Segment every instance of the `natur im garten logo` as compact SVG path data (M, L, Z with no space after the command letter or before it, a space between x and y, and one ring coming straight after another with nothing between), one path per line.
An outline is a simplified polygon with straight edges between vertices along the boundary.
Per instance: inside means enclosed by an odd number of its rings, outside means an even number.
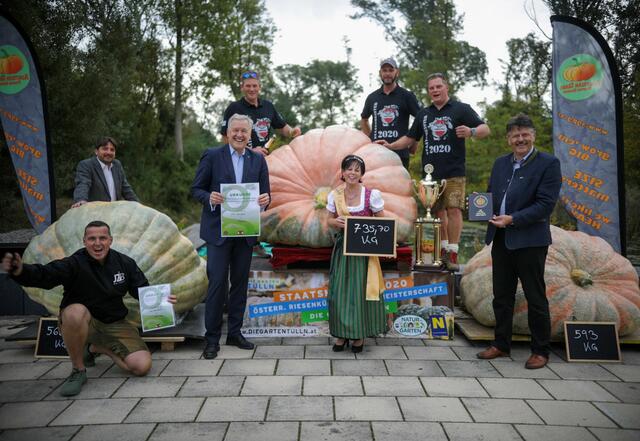
M11 45L4 45L0 47L0 92L7 94L16 94L25 88L28 84L30 79L29 66L24 54L17 48Z
M422 318L418 316L414 315L404 315L396 318L393 325L395 330L399 333L406 336L415 336L420 335L426 333L428 326L426 321Z
M602 87L602 66L599 60L588 54L576 54L566 59L561 65L556 75L556 86L561 95L565 98L572 101L577 101L587 99L596 93Z

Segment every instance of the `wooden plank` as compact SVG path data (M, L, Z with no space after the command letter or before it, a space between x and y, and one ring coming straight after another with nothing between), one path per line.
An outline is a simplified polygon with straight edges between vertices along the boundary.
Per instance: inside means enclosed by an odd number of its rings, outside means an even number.
M494 332L493 328L484 326L479 323L474 319L460 319L456 318L455 323L456 327L460 330L467 339L473 341L492 341L494 338ZM526 335L515 334L511 337L513 341L530 341L530 336Z
M461 318L456 315L455 322L456 326L469 341L492 341L494 338L494 332L493 328L484 326L479 323L474 318ZM624 337L620 337L620 344L636 345L640 344L640 330L638 330L634 333ZM521 334L513 334L513 341L530 341L530 336ZM552 342L563 342L563 339L553 339Z
M166 342L183 342L185 341L185 337L177 336L164 336L144 337L143 335L142 339L146 342L161 342L159 343Z
M640 344L640 329L638 329L632 334L622 337L620 337L620 343L623 344L632 344L636 345Z
M161 342L161 351L164 352L169 351L173 351L175 348L175 342Z

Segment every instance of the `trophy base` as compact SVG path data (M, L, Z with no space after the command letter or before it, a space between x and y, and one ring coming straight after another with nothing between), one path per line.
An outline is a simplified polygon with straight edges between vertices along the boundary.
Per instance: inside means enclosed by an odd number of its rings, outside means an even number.
M442 221L438 218L431 217L427 216L428 217L423 217L417 218L415 222L418 223L434 223L438 224Z
M413 270L416 271L423 271L427 272L432 271L442 271L445 267L445 266L444 262L440 261L436 261L432 263L430 263L416 262L413 266Z

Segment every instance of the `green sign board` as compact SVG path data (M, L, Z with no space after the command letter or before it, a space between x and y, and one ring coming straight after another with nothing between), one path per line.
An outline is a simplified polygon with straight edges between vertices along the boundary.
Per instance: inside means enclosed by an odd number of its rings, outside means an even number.
M303 324L314 323L312 322L328 321L328 310L316 310L314 311L305 311L301 312L301 320Z
M385 302L385 311L388 313L396 313L398 310L398 306L397 302Z

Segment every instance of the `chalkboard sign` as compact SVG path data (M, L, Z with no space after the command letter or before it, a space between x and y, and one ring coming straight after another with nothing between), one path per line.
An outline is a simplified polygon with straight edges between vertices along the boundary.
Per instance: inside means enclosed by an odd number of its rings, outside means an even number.
M35 358L68 358L68 354L60 331L58 325L58 318L41 318L39 324L35 353Z
M567 361L595 361L599 362L608 361L621 361L621 357L616 323L612 322L573 322L565 321L564 325Z
M343 252L344 255L376 256L385 257L396 257L396 221L394 218L374 217L365 217L351 216L346 218L345 225L345 236Z

